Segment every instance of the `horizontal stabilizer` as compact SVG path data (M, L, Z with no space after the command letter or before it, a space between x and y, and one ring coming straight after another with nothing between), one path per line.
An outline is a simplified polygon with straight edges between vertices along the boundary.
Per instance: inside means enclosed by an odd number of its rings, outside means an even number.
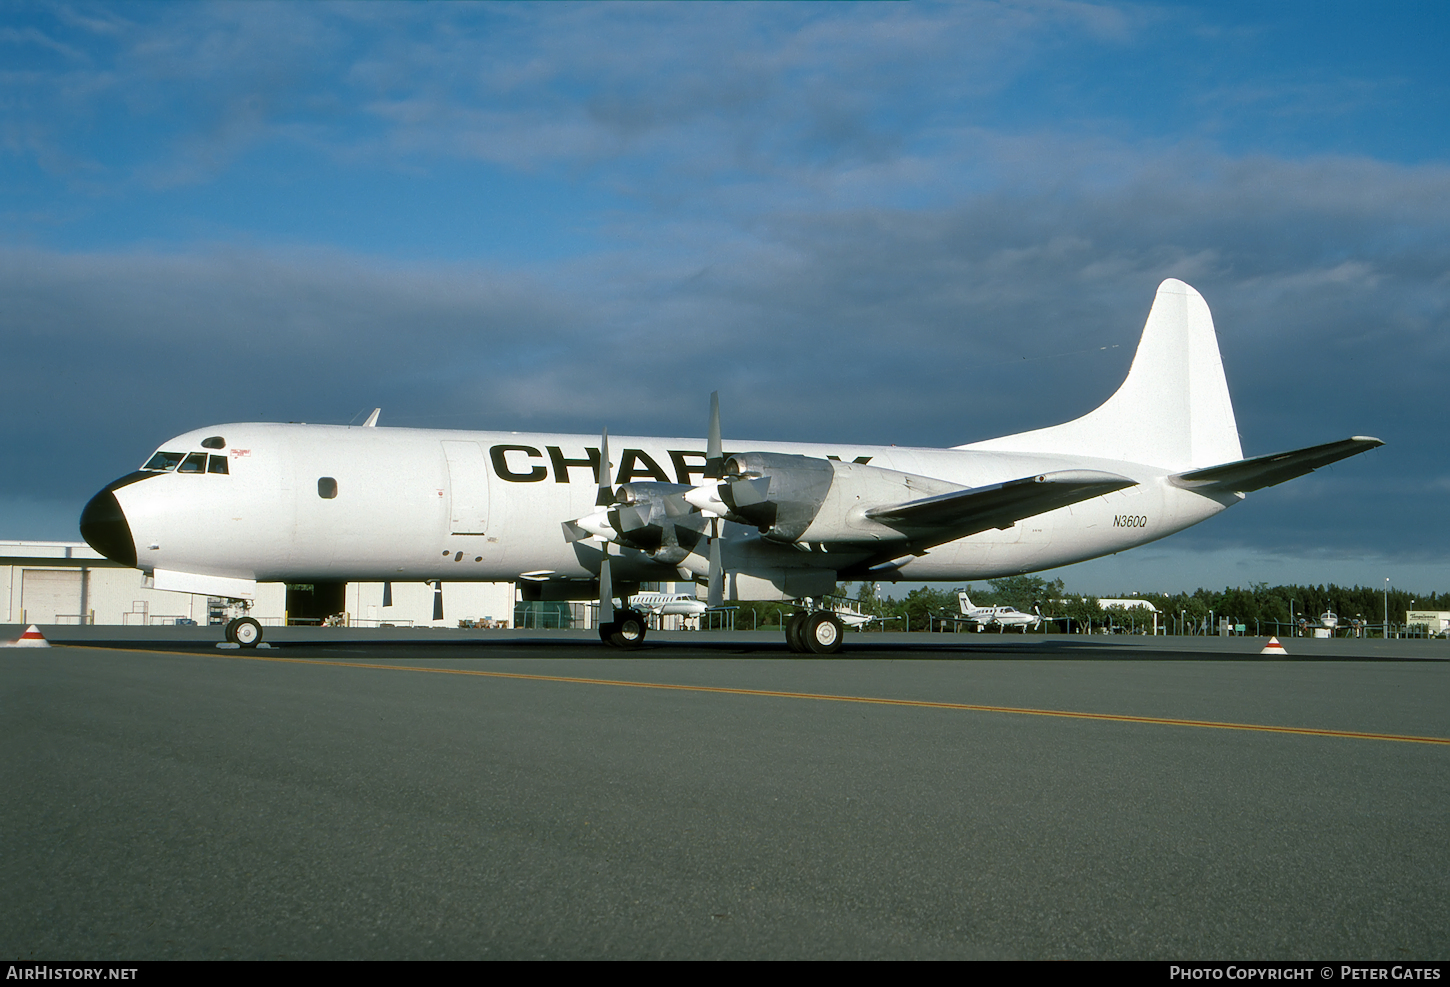
M1170 477L1170 482L1180 487L1201 492L1246 493L1278 484L1310 472L1318 468L1383 445L1382 441L1374 437L1356 436L1347 439L1291 451L1257 457L1182 473Z
M1136 481L1116 474L1093 470L1063 470L934 496L898 505L869 509L865 516L886 525L909 531L935 530L947 535L944 541L995 528L1009 528L1019 520L1135 485Z

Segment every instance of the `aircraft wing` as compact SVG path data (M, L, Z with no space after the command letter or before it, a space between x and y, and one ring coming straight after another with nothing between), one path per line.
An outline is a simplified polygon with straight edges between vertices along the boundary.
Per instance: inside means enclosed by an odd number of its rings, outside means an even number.
M1093 470L1063 470L929 497L896 505L871 508L865 512L867 517L910 534L944 535L936 544L994 528L1007 529L1020 520L1134 485L1138 482L1116 474Z
M1209 493L1247 493L1284 482L1329 464L1383 445L1382 441L1374 437L1356 436L1347 439L1291 451L1268 455L1181 473L1170 478L1170 482L1187 489Z

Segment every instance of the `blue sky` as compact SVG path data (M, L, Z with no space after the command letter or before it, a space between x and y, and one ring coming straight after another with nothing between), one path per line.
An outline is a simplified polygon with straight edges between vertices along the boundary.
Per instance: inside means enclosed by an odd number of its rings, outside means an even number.
M1450 588L1445 382L1450 380L1450 169L1447 165L1447 16L1435 4L1039 4L9 4L0 9L0 362L0 538L71 538L84 499L172 435L204 424L241 420L343 421L381 404L385 425L697 433L709 391L721 389L727 432L746 437L949 445L1060 421L1096 406L1121 380L1158 281L1179 276L1203 292L1215 314L1246 454L1266 453L1362 433L1386 439L1387 447L1254 497L1225 515L1153 547L1061 571L1071 587L1104 593L1289 580Z

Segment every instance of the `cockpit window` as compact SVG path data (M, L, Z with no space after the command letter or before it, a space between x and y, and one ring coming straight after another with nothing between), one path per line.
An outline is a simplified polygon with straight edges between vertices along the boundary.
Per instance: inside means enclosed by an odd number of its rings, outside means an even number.
M184 454L179 453L159 451L142 467L142 471L171 471L184 459Z
M228 461L225 456L212 455L209 457L207 473L216 474L229 474Z
M183 473L205 473L207 465L207 454L196 452L187 455L179 467L178 472Z
M224 437L218 436L213 436L205 439L200 443L202 448L209 449L221 449L225 447L226 443Z

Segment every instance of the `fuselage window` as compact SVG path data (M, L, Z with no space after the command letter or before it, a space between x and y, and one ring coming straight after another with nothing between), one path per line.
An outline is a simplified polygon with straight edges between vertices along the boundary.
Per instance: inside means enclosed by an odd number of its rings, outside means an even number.
M206 472L216 474L229 474L228 461L225 456L211 455L208 461L208 468Z
M224 438L220 436L213 436L205 439L201 442L201 447L208 449L220 449L224 448L226 444Z
M318 479L318 493L321 498L326 499L332 499L337 496L338 486L336 479L329 477L323 477Z
M169 471L175 469L184 457L182 453L164 452L158 452L142 467L142 471Z
M206 472L207 464L207 454L203 453L195 452L186 456L179 467L178 472L183 473L202 473Z

